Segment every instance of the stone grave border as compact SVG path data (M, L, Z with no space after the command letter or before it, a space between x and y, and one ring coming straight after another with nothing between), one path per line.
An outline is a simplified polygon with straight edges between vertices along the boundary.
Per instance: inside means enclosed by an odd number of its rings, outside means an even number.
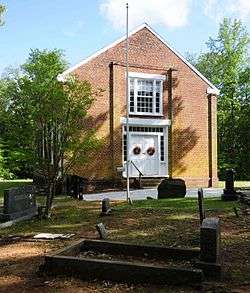
M195 260L200 257L200 249L164 247L166 246L138 245L121 242L100 240L93 240L81 239L75 243L50 255L45 256L45 262L41 269L49 275L65 275L77 277L85 280L96 279L134 283L178 284L184 284L201 283L205 278L216 277L211 271L215 271L220 273L220 264L216 263L209 263L198 261L194 264L195 269L188 269L183 266L177 267L147 264L135 263L131 263L124 261L105 260L89 258L81 258L77 256L81 251L88 250L93 250L103 252L109 252L113 254L121 254L132 256L140 256L157 259Z

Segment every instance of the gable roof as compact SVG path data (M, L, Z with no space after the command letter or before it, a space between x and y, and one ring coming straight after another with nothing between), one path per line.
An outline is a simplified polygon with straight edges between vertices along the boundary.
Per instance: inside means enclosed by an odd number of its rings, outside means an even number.
M203 80L214 90L214 91L210 93L219 94L219 90L199 71L189 62L178 52L174 49L157 33L146 23L143 23L143 24L137 27L132 31L128 34L129 37L134 34L143 29L144 28L146 28L154 35L167 47L178 57L193 71ZM69 74L81 66L85 64L102 53L113 47L126 39L126 35L118 39L109 45L99 50L82 61L66 70L61 74L58 75L58 80L63 81L66 77Z

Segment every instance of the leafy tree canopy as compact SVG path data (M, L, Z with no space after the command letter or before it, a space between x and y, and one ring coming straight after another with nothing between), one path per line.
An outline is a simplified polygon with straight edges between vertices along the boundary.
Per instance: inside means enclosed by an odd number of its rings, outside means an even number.
M47 217L49 214L53 197L55 186L62 176L63 172L68 171L76 161L83 163L88 159L88 151L98 147L99 143L96 139L93 130L86 127L85 119L87 115L87 111L91 105L97 93L93 93L89 82L85 81L79 81L73 77L69 79L64 83L57 81L57 75L66 69L67 64L61 51L56 49L51 51L34 49L30 52L29 57L26 63L22 65L19 72L9 73L2 82L2 87L4 90L4 99L6 100L4 109L6 120L4 132L5 132L5 142L13 152L7 152L11 158L9 159L10 165L14 158L23 159L26 163L24 164L25 170L35 171L37 175L44 178L49 190L47 201Z
M6 9L4 5L0 4L0 25L1 27L4 23L3 19L2 18L3 15Z
M208 52L198 56L191 55L187 56L190 62L194 64L208 79L220 89L220 94L218 97L218 123L219 145L219 170L222 178L226 168L231 167L236 167L240 179L250 179L250 170L246 163L250 161L250 133L249 128L250 106L249 100L250 78L249 74L250 70L250 61L248 53L248 47L250 40L249 35L246 29L239 20L233 20L226 18L221 22L217 38L210 38L207 43L208 48Z

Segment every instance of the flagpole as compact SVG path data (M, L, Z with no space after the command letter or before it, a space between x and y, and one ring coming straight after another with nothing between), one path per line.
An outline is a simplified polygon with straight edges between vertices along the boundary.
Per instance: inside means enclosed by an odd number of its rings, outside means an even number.
M127 162L126 167L127 187L126 196L127 202L131 203L130 195L129 176L129 166L130 162L129 149L129 86L128 67L128 47L129 49L128 42L128 3L126 3L126 107L126 137L127 141L126 144Z

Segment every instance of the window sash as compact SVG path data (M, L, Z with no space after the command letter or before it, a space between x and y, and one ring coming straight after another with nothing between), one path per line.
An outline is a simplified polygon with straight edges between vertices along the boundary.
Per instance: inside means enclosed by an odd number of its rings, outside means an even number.
M144 115L148 115L157 116L162 115L162 105L163 85L163 81L158 79L142 78L130 77L129 80L129 113L131 114ZM138 95L138 88L139 90L138 84L138 80L145 81L143 82L148 81L153 82L153 96L146 96ZM148 111L139 111L138 108L138 96L141 101L144 97L144 109L146 109L145 104L146 106L146 99L148 99L152 97L152 112ZM159 112L156 111L156 101L158 97L156 97L157 91L157 87L156 83L160 82L158 83L160 83L159 88L160 86L159 99ZM130 94L131 90L133 91L134 95L133 100L135 105L131 105L131 96ZM131 86L131 82L133 79L133 90L132 90ZM141 105L143 105L143 102L141 102ZM130 111L133 109L135 111Z

